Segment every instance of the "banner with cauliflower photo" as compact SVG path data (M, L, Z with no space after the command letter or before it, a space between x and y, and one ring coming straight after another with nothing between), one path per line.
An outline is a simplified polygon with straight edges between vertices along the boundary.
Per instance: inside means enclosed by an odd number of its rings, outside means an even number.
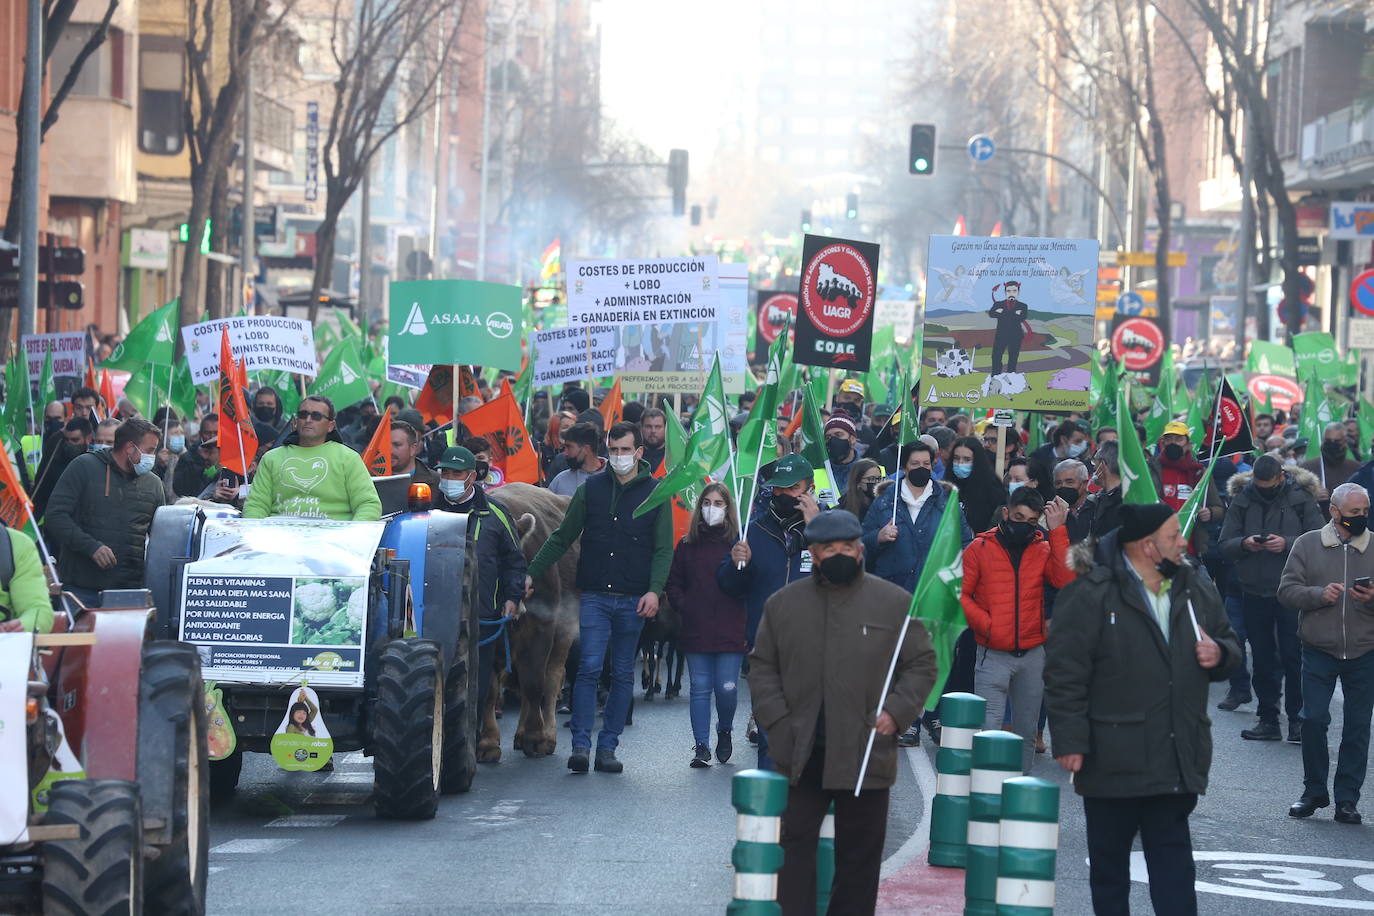
M330 686L362 686L370 569L385 526L381 522L352 523L290 518L257 519L224 518L207 520L200 536L198 559L186 565L183 577L181 639L198 647L205 678L223 683L287 685L303 681Z

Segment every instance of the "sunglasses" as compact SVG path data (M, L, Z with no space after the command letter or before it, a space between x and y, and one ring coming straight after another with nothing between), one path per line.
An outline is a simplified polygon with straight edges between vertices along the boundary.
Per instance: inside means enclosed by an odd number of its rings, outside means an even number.
M296 416L298 420L312 420L317 422L325 420L331 420L334 418L318 411L302 409L297 412Z

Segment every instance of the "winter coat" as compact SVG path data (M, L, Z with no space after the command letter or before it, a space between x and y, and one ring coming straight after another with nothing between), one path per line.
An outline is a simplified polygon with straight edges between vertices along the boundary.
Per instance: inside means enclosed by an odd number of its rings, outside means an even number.
M527 562L509 511L479 488L475 488L471 499L461 504L450 503L436 487L434 506L437 510L468 514L468 532L475 542L475 554L478 572L479 619L499 619L506 600L518 604L523 601Z
M701 537L693 543L682 538L675 550L665 590L669 603L679 613L682 623L677 642L681 652L746 652L746 611L744 602L739 596L728 594L720 587L717 572L723 560L728 561L734 541L724 536L724 525L703 529Z
M893 522L893 504L899 497L898 490L903 484L899 481L880 492L863 520L863 540L868 570L910 592L914 591L947 501L953 493L952 487L942 482L934 480L927 486L933 487L931 494L922 505L914 524L905 501L897 509L895 523L898 531L897 540L886 543L878 543L878 532L886 525ZM972 541L972 532L960 508L961 545L966 546Z
M1285 560L1299 535L1324 525L1317 503L1321 483L1310 473L1299 468L1287 467L1285 471L1286 479L1272 500L1263 499L1252 482L1253 473L1237 473L1227 482L1232 501L1222 528L1220 548L1223 558L1232 564L1233 576L1243 592L1263 597L1276 595ZM1241 544L1246 537L1267 533L1280 536L1286 539L1285 552L1277 554L1266 551L1248 551Z
M112 451L82 454L70 463L54 488L45 517L45 529L62 547L57 571L65 584L91 590L142 588L146 538L155 510L166 503L162 481L151 473L140 476L132 471L125 472L115 464ZM104 544L116 555L117 566L102 570L91 557Z
M191 449L179 457L171 472L172 489L177 497L198 497L206 488L214 483L219 474L219 467L206 464L199 453L199 449Z
M1226 680L1240 661L1240 649L1214 585L1187 562L1172 579L1168 642L1113 533L1097 541L1073 546L1068 561L1078 577L1057 595L1054 622L1046 647L1044 695L1055 756L1083 754L1083 767L1074 777L1075 791L1084 796L1120 798L1179 793L1205 793L1211 759L1211 722L1207 713L1209 684ZM1196 661L1194 629L1188 610L1190 604L1200 627L1218 644L1222 658L1217 666L1205 670Z
M803 525L799 516L785 524L776 517L770 508L755 511L753 520L748 524L746 540L751 552L750 561L740 570L727 553L716 568L717 581L724 593L741 598L745 601L747 614L746 637L752 647L766 601L784 586L809 574L811 570L811 557L804 544Z
M777 770L796 785L817 744L817 722L824 709L824 764L822 783L825 789L853 791L882 688L910 602L910 594L875 576L863 574L846 586L827 585L812 575L786 586L767 601L750 664L749 682L755 720L768 733L769 751ZM915 720L933 687L937 662L927 633L917 620L910 622L883 709L900 725ZM898 760L896 736L877 735L862 789L888 789L895 780Z
M1001 651L1022 651L1041 645L1046 639L1044 604L1046 584L1061 589L1075 578L1067 565L1068 529L1062 525L1047 534L1038 527L1015 565L996 528L980 533L964 551L961 602L970 628L978 645Z
M1152 465L1152 471L1156 471L1156 492L1161 495L1161 500L1177 513L1192 495L1193 489L1205 473L1206 467L1190 454L1178 461L1173 461L1160 454ZM1201 556L1208 550L1210 524L1224 516L1225 508L1215 484L1209 479L1207 490L1203 497L1203 507L1211 510L1211 521L1194 524L1190 537L1189 552L1196 556Z
M1119 511L1123 501L1122 485L1119 485L1109 490L1105 489L1090 494L1082 511L1091 513L1090 534L1092 538L1101 538L1119 526Z
M1300 463L1299 467L1311 473L1316 477L1326 496L1319 500L1319 508L1325 517L1329 506L1329 495L1338 486L1350 480L1356 472L1361 469L1361 463L1353 458L1348 457L1336 462L1329 462L1320 453L1315 458Z
M1285 606L1299 611L1298 633L1303 644L1340 659L1358 658L1374 649L1374 602L1359 602L1347 591L1354 579L1374 575L1374 550L1370 550L1373 537L1368 530L1344 543L1338 535L1332 521L1320 529L1301 535L1293 546L1283 571L1278 592L1279 601ZM1327 602L1321 593L1329 583L1343 583L1347 590L1334 604ZM1348 552L1342 548L1347 542L1351 548Z

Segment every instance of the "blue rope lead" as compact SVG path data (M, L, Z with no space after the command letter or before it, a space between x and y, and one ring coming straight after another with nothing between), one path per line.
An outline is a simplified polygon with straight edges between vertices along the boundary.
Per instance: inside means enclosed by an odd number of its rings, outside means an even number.
M493 620L479 620L479 626L497 628L495 632L478 642L479 648L492 642L503 636L506 653L506 670L509 674L512 670L512 655L510 643L510 637L508 625L517 618L504 616Z

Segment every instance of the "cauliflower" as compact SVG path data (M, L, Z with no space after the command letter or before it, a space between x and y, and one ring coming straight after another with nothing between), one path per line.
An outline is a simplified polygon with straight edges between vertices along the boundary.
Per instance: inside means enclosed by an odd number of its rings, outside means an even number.
M360 587L353 591L347 600L346 613L348 624L353 628L361 631L365 623L367 608L367 587Z
M302 584L297 588L295 598L296 606L300 620L309 625L315 627L324 625L336 611L334 590L327 584L316 582Z

